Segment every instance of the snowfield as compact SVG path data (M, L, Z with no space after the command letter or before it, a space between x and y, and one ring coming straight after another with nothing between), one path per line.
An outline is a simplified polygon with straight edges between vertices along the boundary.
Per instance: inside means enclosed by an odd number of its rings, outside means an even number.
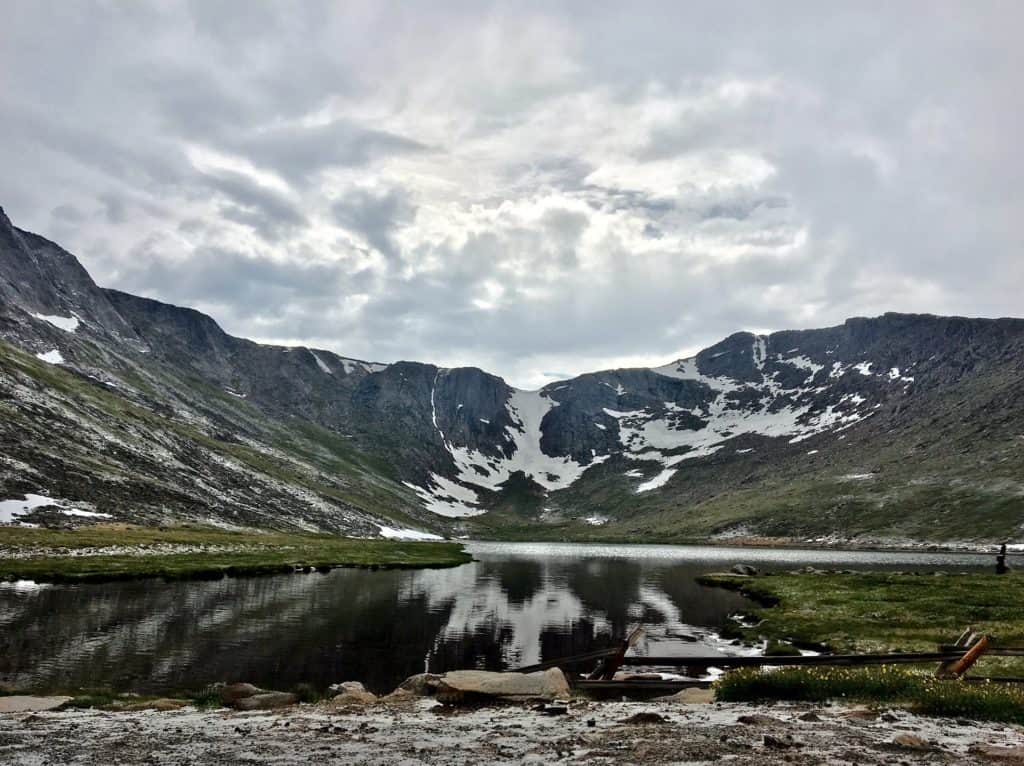
M560 405L547 394L572 386L572 380L540 391L513 390L505 407L514 426L506 428L500 456L490 455L453 442L440 428L434 394L444 370L438 370L431 395L433 424L451 457L453 470L449 475L432 474L424 487L412 485L428 509L441 515L455 517L482 514L478 489L499 490L514 472L521 471L548 492L565 489L578 480L586 470L618 453L633 461L655 463L662 469L652 476L649 471L626 472L627 477L641 479L634 487L636 494L658 490L671 480L683 462L715 455L736 437L749 436L784 439L795 444L822 433L841 431L872 415L880 404L869 404L869 395L848 391L849 383L864 378L905 388L914 379L895 367L874 373L872 362L821 364L795 348L784 353L768 353L766 336L754 336L749 351L718 352L712 358L740 352L754 361L755 373L742 379L704 374L695 356L649 370L660 376L692 382L712 394L699 405L687 409L671 401L634 410L603 408L603 414L617 421L618 448L595 453L590 463L580 463L567 456L548 455L541 450L542 423L551 410ZM601 382L619 397L628 396L628 388L621 383ZM802 375L780 374L779 365L786 365ZM735 456L755 451L750 447L733 450ZM594 421L596 429L609 430L608 424ZM829 386L844 380L844 387L836 391ZM818 448L806 452L807 456L819 453Z

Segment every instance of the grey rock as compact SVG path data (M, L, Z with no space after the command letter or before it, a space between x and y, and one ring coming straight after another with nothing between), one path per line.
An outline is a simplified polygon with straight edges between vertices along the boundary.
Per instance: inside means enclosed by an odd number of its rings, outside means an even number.
M527 674L515 673L502 673L472 670L454 671L443 675L438 683L437 700L445 704L465 704L495 699L512 701L532 699L552 700L570 695L570 687L562 671L556 667L540 672Z
M243 699L248 698L260 693L263 690L249 683L232 683L219 688L219 696L224 704L231 705Z
M298 697L294 694L282 692L261 692L261 693L243 698L236 701L231 706L238 710L246 711L274 709L293 705L298 702Z
M53 710L74 699L68 696L45 696L11 695L9 696L0 696L0 713L38 712L42 711Z
M730 569L730 573L739 575L752 576L758 574L758 570L754 567L746 564L739 563L734 565Z

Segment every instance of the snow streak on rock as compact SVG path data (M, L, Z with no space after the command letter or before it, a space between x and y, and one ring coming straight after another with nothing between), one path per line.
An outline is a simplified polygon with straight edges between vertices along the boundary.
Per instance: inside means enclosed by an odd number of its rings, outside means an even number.
M507 457L491 455L452 443L441 429L437 415L436 396L437 382L446 371L440 370L436 373L431 392L431 413L433 425L455 463L456 477L454 481L435 473L431 474L428 488L409 484L421 497L429 510L444 516L470 516L485 512L476 506L480 497L468 485L490 490L498 490L514 473L521 472L545 489L551 491L566 488L579 478L587 468L608 459L609 455L597 456L588 464L578 463L571 458L546 455L541 448L542 423L546 414L558 404L540 391L513 390L505 407L514 426L506 427Z

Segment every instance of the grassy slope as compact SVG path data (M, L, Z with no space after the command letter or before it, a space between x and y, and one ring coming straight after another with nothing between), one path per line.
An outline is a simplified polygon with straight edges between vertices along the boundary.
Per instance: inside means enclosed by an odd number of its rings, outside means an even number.
M208 407L216 422L234 423L257 437L272 449L262 450L246 444L219 440L196 425L140 405L98 383L40 361L5 342L0 342L0 366L38 385L85 422L118 434L152 433L165 445L169 438L186 450L208 450L267 477L395 522L397 526L424 527L423 522L413 518L404 511L416 504L415 496L390 475L390 470L372 457L357 451L346 439L312 423L297 421L282 424L268 418L252 405L199 382L173 380L178 389L198 388L195 392ZM66 462L124 484L147 485L157 492L177 493L173 481L120 462L117 456L89 450L86 445L56 443L51 446L60 457L74 456ZM48 428L38 409L31 414L0 402L0 415L22 443L31 443L34 449L48 450ZM134 376L140 391L149 394L152 390L142 377ZM131 378L129 368L118 373Z
M406 567L455 566L472 560L458 544L434 542L402 542L378 540L356 540L327 535L303 535L279 533L240 532L188 527L165 529L96 526L72 530L0 528L0 550L32 552L31 558L0 557L0 579L32 579L42 581L81 581L144 577L172 578L232 574L254 574L290 571L297 567L376 566L387 568ZM108 548L129 549L110 555L71 555L76 550ZM193 547L189 552L168 552L167 545Z

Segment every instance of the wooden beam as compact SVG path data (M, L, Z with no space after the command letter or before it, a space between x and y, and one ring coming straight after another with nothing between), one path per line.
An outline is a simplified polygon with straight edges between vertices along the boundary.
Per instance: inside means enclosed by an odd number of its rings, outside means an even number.
M796 656L648 656L628 656L623 659L623 666L666 666L670 667L689 666L713 667L804 666L861 665L925 663L953 660L957 660L965 655L964 649L945 652L891 653L869 654L831 654Z

